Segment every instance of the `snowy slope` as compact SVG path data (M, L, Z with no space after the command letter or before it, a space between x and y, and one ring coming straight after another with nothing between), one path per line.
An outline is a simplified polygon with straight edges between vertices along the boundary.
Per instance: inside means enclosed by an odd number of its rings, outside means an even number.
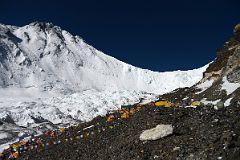
M201 68L188 71L183 71L165 72L161 73L135 67L120 61L97 50L86 43L78 36L74 36L58 27L50 23L41 23L35 22L22 27L11 26L0 24L0 120L5 123L12 123L17 126L31 127L35 127L47 122L52 125L57 124L69 124L79 121L87 121L98 115L104 115L107 111L118 108L122 105L137 103L142 98L149 100L155 99L157 94L162 94L173 90L180 87L187 87L191 86L200 80L207 66Z

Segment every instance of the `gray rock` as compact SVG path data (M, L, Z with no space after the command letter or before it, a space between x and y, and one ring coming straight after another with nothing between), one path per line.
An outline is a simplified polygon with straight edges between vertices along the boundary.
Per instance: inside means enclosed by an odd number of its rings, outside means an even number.
M141 141L150 140L156 140L167 136L172 134L173 133L173 129L172 125L157 125L156 127L148 130L142 131L144 132L140 135L140 139Z
M216 106L219 110L220 109L224 108L224 103L221 101L217 103Z

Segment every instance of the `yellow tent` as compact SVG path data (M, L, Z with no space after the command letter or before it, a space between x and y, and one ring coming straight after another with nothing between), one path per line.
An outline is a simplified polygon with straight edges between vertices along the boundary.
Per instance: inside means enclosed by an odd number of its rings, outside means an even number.
M190 104L193 106L197 106L196 107L201 105L201 102L199 101L194 101Z
M13 143L15 144L11 144L11 147L15 149L19 148L21 145L20 143Z
M158 106L165 107L173 107L176 105L168 101L164 100L163 101L159 101L155 102L155 106L160 107Z
M65 128L59 128L60 133L61 132L64 132L65 130Z

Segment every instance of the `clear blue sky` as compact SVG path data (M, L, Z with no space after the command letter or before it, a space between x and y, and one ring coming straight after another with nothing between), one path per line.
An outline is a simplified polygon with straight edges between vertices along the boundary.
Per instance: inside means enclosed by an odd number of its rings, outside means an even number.
M20 26L28 24L34 21L42 21L51 22L74 34L81 36L88 43L92 45L96 48L118 59L136 66L157 71L176 70L185 70L200 67L213 60L216 54L216 49L222 46L224 42L232 35L233 26L240 22L240 0L142 0L83 0L41 0L37 1L33 0L0 0L0 23L15 25Z

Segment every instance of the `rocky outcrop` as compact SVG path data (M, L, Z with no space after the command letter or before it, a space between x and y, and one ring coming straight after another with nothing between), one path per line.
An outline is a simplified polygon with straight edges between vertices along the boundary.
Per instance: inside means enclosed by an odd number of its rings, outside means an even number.
M235 98L233 97L237 97L235 92L240 86L240 85L236 85L240 82L240 37L239 39L240 33L240 24L239 24L235 27L233 36L224 44L223 48L219 49L217 52L217 57L215 61L211 64L209 66L204 74L204 76L201 82L199 83L203 83L209 80L213 80L213 82L211 86L200 94L200 98L202 95L202 97L216 100L217 99L224 101L228 99L230 97ZM213 93L217 93L215 97Z
M237 40L238 39L240 42L240 24L237 24L234 29L234 34Z
M216 79L229 74L230 74L238 68L240 64L240 39L238 39L238 38L240 34L239 28L240 24L238 24L235 28L233 37L232 37L224 44L223 48L218 49L217 52L217 56L214 62L210 64L208 68L206 70L203 75L203 80L211 79L218 80Z
M224 106L228 106L232 103L234 103L240 100L240 38L239 40L240 32L240 23L234 29L233 35L228 41L224 43L223 47L217 50L216 58L209 66L203 74L203 78L196 84L189 88L178 89L173 92L166 94L160 96L160 99L168 99L174 102L179 104L181 106L186 106L185 103L190 104L194 100L200 101L204 104L215 105L224 103Z

